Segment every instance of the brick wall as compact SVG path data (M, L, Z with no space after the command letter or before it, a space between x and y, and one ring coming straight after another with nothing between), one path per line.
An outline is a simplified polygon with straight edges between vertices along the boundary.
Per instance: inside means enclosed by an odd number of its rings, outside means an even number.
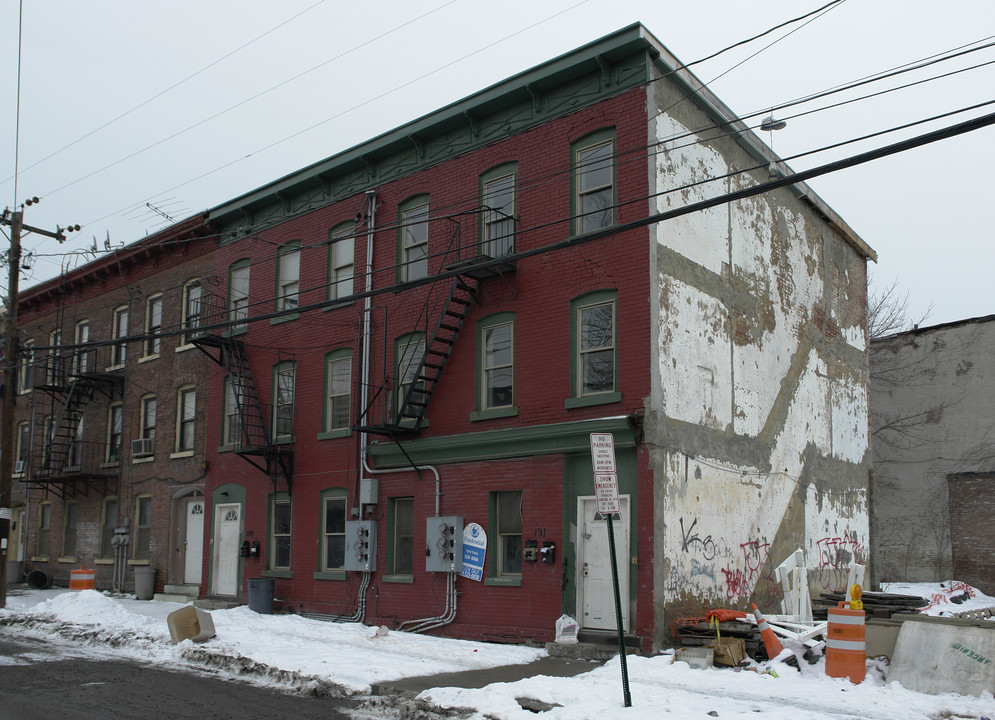
M990 521L995 514L995 473L964 473L947 476L948 500L954 578L971 585L988 595L995 595L995 525Z

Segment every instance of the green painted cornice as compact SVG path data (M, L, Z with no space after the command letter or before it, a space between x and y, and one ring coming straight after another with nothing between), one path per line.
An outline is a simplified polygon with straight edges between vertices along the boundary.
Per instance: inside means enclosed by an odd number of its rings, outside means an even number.
M507 459L546 454L590 452L590 432L613 433L615 448L629 448L637 446L627 415L581 421L504 429L428 438L420 438L402 442L404 449L416 465L437 465L466 462ZM375 467L382 469L409 466L408 461L396 443L382 442L368 446L368 453Z
M361 144L302 169L210 210L210 219L230 231L236 227L270 225L368 189L570 113L640 85L649 78L650 58L657 56L656 42L643 26L637 23L544 63Z

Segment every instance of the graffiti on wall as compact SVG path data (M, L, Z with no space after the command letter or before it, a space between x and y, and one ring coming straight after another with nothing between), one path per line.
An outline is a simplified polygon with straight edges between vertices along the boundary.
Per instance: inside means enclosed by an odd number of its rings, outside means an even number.
M780 602L782 594L780 586L776 578L773 564L770 555L770 544L759 540L751 540L740 545L743 558L743 568L728 566L721 570L725 578L726 598L732 600L750 597L759 605L769 607Z
M707 561L713 560L716 555L716 547L711 535L701 538L694 529L698 522L697 518L692 521L689 527L685 529L683 516L680 520L682 538L682 550L686 553L695 553L699 554Z
M818 550L819 560L817 576L817 582L820 588L827 592L838 593L845 592L851 566L855 564L862 564L866 562L867 552L863 545L857 541L856 537L849 537L845 535L841 537L825 537L818 540L816 544Z

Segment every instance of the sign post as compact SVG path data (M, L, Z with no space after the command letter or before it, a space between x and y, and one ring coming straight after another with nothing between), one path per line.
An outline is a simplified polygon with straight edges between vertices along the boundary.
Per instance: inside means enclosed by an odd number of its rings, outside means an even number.
M622 512L618 489L613 439L611 433L591 433L590 438L594 473L595 491L598 512L607 519L607 526L616 614L616 621L623 688L624 707L631 707L631 697L628 680L626 652L622 624L621 604L613 521L614 514Z

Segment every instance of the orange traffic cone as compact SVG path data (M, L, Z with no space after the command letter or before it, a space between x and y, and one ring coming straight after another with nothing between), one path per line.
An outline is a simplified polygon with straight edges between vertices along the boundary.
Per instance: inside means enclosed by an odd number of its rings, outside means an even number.
M751 604L757 624L761 632L761 636L765 646L768 657L772 660L778 656L783 650L783 646L777 638L764 617L760 612L755 604Z

